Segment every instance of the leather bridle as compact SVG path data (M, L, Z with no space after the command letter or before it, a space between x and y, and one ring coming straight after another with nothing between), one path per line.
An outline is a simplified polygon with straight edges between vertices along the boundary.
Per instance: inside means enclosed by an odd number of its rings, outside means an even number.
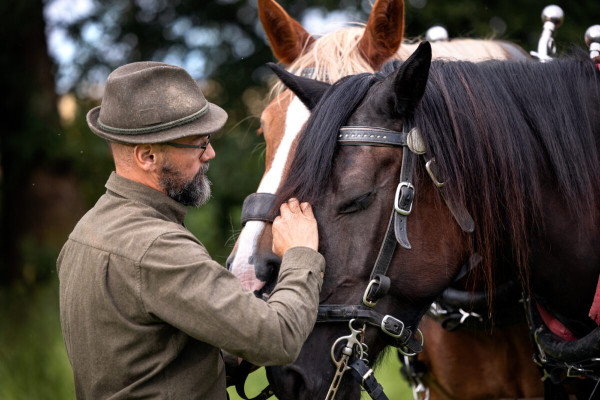
M332 359L337 368L337 372L326 399L330 400L334 397L344 372L350 370L356 379L375 400L387 399L381 387L374 378L372 369L368 368L368 361L366 357L366 345L362 340L357 340L357 333L361 331L363 336L367 325L376 327L389 336L390 344L395 347L403 354L409 356L422 352L423 336L417 328L420 338L416 339L414 334L400 319L379 313L373 309L379 299L387 294L391 283L387 273L390 266L398 243L405 249L412 249L407 234L407 218L411 214L415 193L415 188L412 181L418 155L424 155L426 151L418 129L408 122L402 132L379 127L357 126L345 126L340 129L337 140L340 145L350 145L400 147L404 149L400 176L386 233L370 276L370 280L365 290L362 303L357 305L324 304L318 307L317 323L340 322L349 322L351 335L342 337L336 340L331 350ZM253 193L245 199L242 210L242 225L249 221L272 222L274 217L272 213L277 196L269 193ZM464 231L473 232L474 223L470 215L463 207L450 204L445 194L444 183L437 180L434 157L425 161L426 170L434 183L441 193L455 219ZM340 360L335 357L335 346L346 340ZM350 356L355 353L359 355L354 362L350 363ZM353 326L354 323L362 325L362 330L356 330Z

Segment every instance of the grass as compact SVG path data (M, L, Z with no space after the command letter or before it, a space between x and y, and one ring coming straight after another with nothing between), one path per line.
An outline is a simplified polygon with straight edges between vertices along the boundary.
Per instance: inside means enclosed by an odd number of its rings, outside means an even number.
M66 400L75 399L72 371L67 357L60 329L58 298L58 285L55 276L50 281L27 290L21 287L0 290L0 399L5 400ZM412 399L411 393L406 383L399 375L399 363L395 353L390 351L385 361L376 371L376 376L390 399ZM267 384L264 368L252 373L245 387L249 395L257 395ZM235 393L234 389L230 387L229 392L232 400L240 399ZM367 395L363 393L363 399L369 399Z
M13 400L35 400L75 399L72 373L62 338L60 327L58 300L58 283L54 280L49 283L27 290L16 288L0 291L0 344L0 399Z

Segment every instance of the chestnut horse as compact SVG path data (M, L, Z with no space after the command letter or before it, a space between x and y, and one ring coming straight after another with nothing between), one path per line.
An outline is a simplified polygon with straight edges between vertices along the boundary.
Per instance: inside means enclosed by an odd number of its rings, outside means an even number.
M276 204L294 196L313 203L319 225L320 249L328 264L321 296L320 315L325 322L316 325L295 363L288 366L267 368L269 379L280 399L324 398L336 373L329 357L342 357L336 344L343 337L356 360L368 345L368 360L372 365L383 348L391 342L409 352L417 349L412 334L429 306L455 278L463 261L476 251L482 256L481 271L491 285L501 272L518 277L534 303L578 340L559 343L554 354L543 354L544 359L555 357L585 376L586 367L599 373L598 358L600 351L598 319L588 315L595 296L600 268L599 180L600 174L600 70L586 57L556 60L545 64L524 61L452 62L431 61L431 46L424 42L405 63L395 63L382 74L359 74L329 86L276 69L277 74L313 110L295 150L286 181L279 190ZM380 330L367 327L358 345L347 332L354 327L341 323L347 314L368 324L368 319L356 313L371 296L372 269L389 278L389 288L373 298L374 313L395 321L393 332L383 322ZM345 374L337 391L340 398L358 398L359 388ZM580 397L594 392L594 380L577 380ZM386 268L378 268L390 237L399 244L386 253ZM383 287L384 279L375 275L376 286ZM538 339L545 335L542 328L535 332Z
M496 326L494 330L462 330L448 332L425 316L424 334L427 345L418 359L427 367L424 379L431 388L431 399L458 398L464 399L534 397L542 394L539 372L531 361L532 350L524 323L500 328ZM314 78L330 82L342 76L359 72L372 71L390 57L404 59L414 45L402 43L404 1L376 1L366 28L345 28L316 40L272 0L258 0L260 17L276 57L289 66L288 70L301 72ZM266 108L261 117L261 127L266 143L266 172L257 192L275 193L290 161L297 135L308 116L308 111L289 91L285 91ZM279 261L271 254L256 254L256 244L265 224L258 221L247 221L228 263L229 268L239 276L246 289L269 293L272 281L263 289L264 279L256 281L254 260L264 260L263 264L255 265L260 278L271 276L271 268ZM495 41L460 39L449 42L434 43L434 57L450 58L458 56L475 60L498 58L525 57L525 53L510 43ZM265 229L265 240L269 240L270 229ZM460 362L461 357L473 362Z

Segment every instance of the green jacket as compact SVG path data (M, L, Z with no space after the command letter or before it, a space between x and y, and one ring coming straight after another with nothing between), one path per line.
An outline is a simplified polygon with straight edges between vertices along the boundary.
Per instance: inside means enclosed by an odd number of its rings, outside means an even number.
M324 258L313 250L301 247L293 248L286 252L281 265L278 284L267 302L257 299L252 293L242 290L239 281L227 270L211 259L205 248L183 225L186 208L162 193L113 173L106 184L107 191L77 225L60 253L57 263L60 285L60 311L63 336L73 370L77 397L91 399L151 398L156 399L226 399L225 371L219 348L259 365L274 365L290 363L295 359L315 322L324 266Z

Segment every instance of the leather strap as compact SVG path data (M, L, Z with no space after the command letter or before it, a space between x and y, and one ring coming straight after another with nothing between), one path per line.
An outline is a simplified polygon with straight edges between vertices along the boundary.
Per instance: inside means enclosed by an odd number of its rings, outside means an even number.
M328 305L320 305L318 309L317 319L317 323L332 322L345 322L355 318L359 322L365 323L379 328L390 336L395 347L406 347L410 352L417 353L422 351L422 346L420 342L414 338L411 330L405 328L403 323L399 320L389 315L383 315L371 309L358 305Z
M426 163L426 169L431 179L437 188L454 218L464 232L472 233L474 230L474 220L463 205L450 202L447 195L445 184L439 180L439 174L437 171L435 158L430 158Z
M362 303L368 306L373 305L380 299L385 296L388 292L391 285L391 279L385 275L381 275L377 274L372 279L368 287L366 292L365 297L369 304Z
M370 279L373 280L376 275L386 275L389 267L392 261L393 255L395 251L397 243L396 237L394 233L394 229L395 211L392 211L387 230L375 263Z
M242 208L241 221L243 226L249 221L254 221L271 222L274 220L272 212L271 212L275 206L275 202L277 198L276 194L266 193L252 193L245 198Z
M373 400L388 400L388 398L383 391L383 387L379 384L374 375L372 368L371 370L362 359L358 358L349 365L352 376L365 390Z
M403 150L403 156L400 177L400 181L395 199L396 204L394 204L396 213L395 216L395 235L398 242L403 247L407 249L412 248L408 239L407 232L407 216L411 213L415 192L414 186L412 184L412 177L414 172L416 161L416 155L406 147Z
M338 136L338 142L342 145L360 145L383 146L407 146L407 133L376 127L350 126L345 126L340 128L340 132Z

